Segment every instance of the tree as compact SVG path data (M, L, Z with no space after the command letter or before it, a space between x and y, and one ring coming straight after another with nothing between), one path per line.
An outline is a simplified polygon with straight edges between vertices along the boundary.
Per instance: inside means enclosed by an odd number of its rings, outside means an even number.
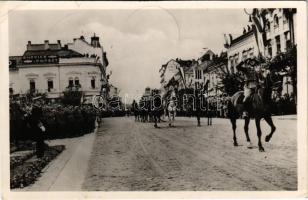
M280 53L275 56L268 64L270 70L276 70L274 71L285 73L286 75L291 77L292 84L294 93L293 91L293 93L295 98L297 97L297 48L295 45L290 48L288 48L286 52Z
M224 87L224 92L229 95L227 96L231 96L235 93L241 90L242 90L242 79L239 74L229 74L229 73L227 74L220 79L222 79L222 83Z

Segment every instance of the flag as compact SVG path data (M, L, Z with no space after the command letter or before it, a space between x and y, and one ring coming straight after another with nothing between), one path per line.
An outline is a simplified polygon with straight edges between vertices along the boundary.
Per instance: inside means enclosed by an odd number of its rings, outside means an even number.
M186 83L184 75L184 72L182 67L177 68L179 69L180 76L181 76L184 87L185 89L186 87Z
M265 46L264 43L266 40L266 35L264 31L265 29L265 22L264 24L265 19L264 16L263 16L260 14L258 9L254 9L252 16L253 23L255 23L252 26L256 39L257 45L259 50L259 54L264 55Z

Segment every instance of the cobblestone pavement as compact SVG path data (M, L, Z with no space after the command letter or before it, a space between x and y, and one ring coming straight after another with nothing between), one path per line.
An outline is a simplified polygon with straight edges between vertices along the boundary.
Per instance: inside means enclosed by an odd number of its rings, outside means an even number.
M238 147L233 147L231 125L227 119L213 119L213 126L205 125L206 119L202 119L202 127L197 127L195 118L176 118L175 127L169 128L167 123L159 124L160 128L155 129L151 123L134 122L133 118L121 117L104 119L97 133L85 180L81 189L91 191L176 191L182 190L197 191L226 190L230 191L239 190L296 190L297 186L297 141L296 120L273 118L277 129L270 143L264 143L265 153L258 152L257 141L254 121L250 125L250 134L254 148L248 149L245 139L242 120L238 120ZM263 132L263 142L265 136L269 131L269 127L261 120Z

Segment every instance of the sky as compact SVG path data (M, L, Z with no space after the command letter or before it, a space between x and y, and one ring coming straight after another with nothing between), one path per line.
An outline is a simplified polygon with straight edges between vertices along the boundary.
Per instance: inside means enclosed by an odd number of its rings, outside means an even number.
M14 11L9 14L9 51L11 56L22 55L26 48L27 41L34 43L43 43L44 40L49 40L50 43L55 43L58 39L63 44L74 41L72 39L83 35L89 42L94 33L100 37L100 42L106 52L109 63L107 70L108 74L112 71L109 82L120 89L120 96L133 96L140 97L144 91L145 87L160 88L160 80L159 71L160 67L171 59L179 58L186 59L196 59L204 53L204 48L211 49L214 53L219 54L224 48L224 33L231 33L234 37L240 35L243 29L248 23L248 18L243 9L184 9L168 10L160 8L152 8L154 9L124 10L92 10L72 11L74 10Z

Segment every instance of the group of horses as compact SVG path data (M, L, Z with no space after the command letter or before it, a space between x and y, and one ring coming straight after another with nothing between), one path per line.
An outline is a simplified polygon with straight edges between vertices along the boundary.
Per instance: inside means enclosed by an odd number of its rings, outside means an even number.
M251 140L250 140L248 127L251 119L254 118L256 126L258 139L258 148L260 152L264 152L264 148L261 141L262 135L260 124L261 119L263 118L271 128L270 133L265 137L265 141L269 142L275 132L276 128L272 120L270 109L271 105L271 95L273 86L275 82L272 75L270 74L264 77L264 81L263 84L259 85L255 91L251 94L249 102L248 117L244 118L245 121L244 130L247 142L248 142L248 148L252 148ZM157 123L162 121L161 116L165 114L168 118L169 126L174 126L174 122L176 114L176 106L175 102L172 98L163 106L161 96L156 96L156 98L138 104L134 101L132 107L132 111L135 116L135 121L148 122L154 122L154 127L157 128L158 127ZM233 142L234 146L238 146L237 138L236 133L236 121L242 116L243 110L243 106L244 92L240 91L235 93L232 97L230 97L227 103L227 115L230 120L232 125L233 135ZM194 113L197 118L198 124L200 127L200 111L197 109ZM211 117L208 116L208 125L211 125Z
M160 96L156 96L154 100L150 99L151 100L144 101L138 104L134 101L132 105L132 110L130 110L134 113L135 121L144 122L154 122L154 127L158 129L158 123L161 122L165 122L165 120L161 118L166 114L168 116L169 126L174 126L175 117L176 113L176 107L175 103L171 102L169 102L167 107L163 106L163 104L162 100ZM152 97L153 99L153 96L149 97L151 98Z
M206 110L200 108L202 103L200 99L198 98L202 92L201 90L197 90L197 91L190 100L185 103L184 108L185 106L185 111L179 109L178 100L180 99L173 96L166 97L167 101L163 101L161 96L159 94L155 93L146 97L147 98L141 98L139 104L134 100L132 104L131 111L135 117L135 121L144 122L153 122L155 128L158 128L158 123L163 122L168 122L169 127L174 127L175 118L179 112L185 113L185 115L192 117L196 117L198 126L202 126L200 121L201 115L204 115L205 113L208 119L207 124L212 126L212 111L210 111L209 107L203 106Z

